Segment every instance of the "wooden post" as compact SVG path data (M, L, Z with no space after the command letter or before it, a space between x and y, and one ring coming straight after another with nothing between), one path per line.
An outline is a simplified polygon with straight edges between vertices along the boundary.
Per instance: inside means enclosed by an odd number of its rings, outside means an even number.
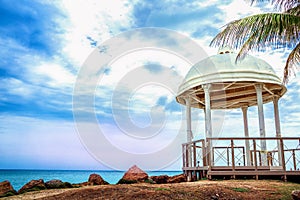
M227 166L230 166L229 155L229 148L227 148Z
M245 149L243 147L243 165L246 166L245 153ZM249 155L249 159L250 159L250 155ZM247 165L250 166L250 165L251 164ZM250 154L250 150L249 153ZM249 161L250 164L250 160ZM249 140L248 141L249 143Z
M281 132L279 116L279 111L278 106L279 96L277 95L276 94L273 98L274 110L275 124L276 132L276 136L277 138L281 138ZM281 152L282 152L280 148L280 142L278 139L277 142L278 154L279 166L282 166L282 156Z
M255 165L254 164L253 159L253 154L252 156L253 151L251 151L251 158L250 156L251 160L251 166Z
M250 147L249 140L247 139L249 136L248 125L247 112L248 108L247 106L243 106L242 109L243 114L244 128L245 139L246 153L247 162L247 166L250 166L251 165L250 156Z
M197 143L193 142L193 158L194 160L193 164L194 162L194 167L198 166L197 165L196 156L196 144Z
M255 84L255 87L257 95L258 113L259 118L259 122L260 136L261 138L265 138L265 123L264 119L263 104L263 99L262 92L263 84ZM267 149L266 144L266 140L261 140L261 152L263 153L261 157L262 159L262 164L263 166L267 166L267 158L266 151Z
M293 148L292 152L293 160L294 170L297 170L297 166L296 159L295 151Z
M215 156L214 155L215 148L213 146L212 148L212 153L211 151L212 156L211 165L214 165Z
M280 138L280 146L282 158L282 165L284 173L284 181L287 181L286 170L285 158L284 151L284 145L283 140L284 139Z
M185 153L186 157L185 155L186 161L186 167L189 167L190 164L188 163L190 162L189 159L189 145L187 144L185 149Z
M234 143L232 138L231 140L231 147L232 161L232 170L234 174L233 175L234 180L235 178L235 160L234 147Z
M257 159L256 150L257 152L256 147L256 141L257 140L253 139L253 143L254 153L254 161L255 171L256 175L255 173L256 179L257 180L258 180L257 165Z
M183 167L186 167L185 156L186 158L185 151L185 146L186 145L182 144L182 155L183 163Z
M203 166L207 166L207 162L206 155L207 155L205 151L205 140L202 140L202 149L201 147L202 152L203 164Z

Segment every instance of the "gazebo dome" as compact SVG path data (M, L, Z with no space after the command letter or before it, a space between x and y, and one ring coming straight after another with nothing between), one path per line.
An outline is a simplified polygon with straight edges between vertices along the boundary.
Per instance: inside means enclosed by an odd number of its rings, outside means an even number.
M272 101L274 95L278 95L280 98L286 91L286 87L282 84L280 79L270 65L266 62L258 58L248 55L241 61L235 62L237 54L229 50L222 50L217 55L211 56L195 64L187 74L183 82L179 87L178 94L176 98L176 101L184 105L186 104L185 98L190 98L191 107L201 108L205 107L204 93L203 86L209 84L211 85L210 93L211 99L211 109L222 109L239 108L243 106L250 106L257 105L255 85L260 83L263 84L263 104Z

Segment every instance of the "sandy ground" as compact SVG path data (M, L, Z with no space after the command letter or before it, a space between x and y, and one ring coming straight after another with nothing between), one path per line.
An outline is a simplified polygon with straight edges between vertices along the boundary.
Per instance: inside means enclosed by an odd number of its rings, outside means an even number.
M173 184L148 184L144 183L140 184L124 185L113 185L91 186L73 189L62 189L44 190L36 192L31 192L20 195L4 198L2 199L37 199L41 200L72 199L76 200L87 199L190 199L237 199L249 199L253 200L264 199L291 199L291 191L295 189L300 190L300 184L290 183L286 183L279 181L271 181L239 180L209 181L205 180L203 181Z

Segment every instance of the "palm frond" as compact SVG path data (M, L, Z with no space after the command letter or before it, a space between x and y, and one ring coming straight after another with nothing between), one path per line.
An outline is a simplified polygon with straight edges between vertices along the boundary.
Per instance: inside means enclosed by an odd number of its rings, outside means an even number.
M293 8L289 9L284 13L288 13L293 15L300 16L300 5Z
M226 25L225 29L216 36L211 42L210 46L228 46L232 48L237 49L243 46L248 39L248 50L258 50L263 49L266 47L273 46L277 48L282 47L289 47L297 45L299 41L300 37L300 17L289 14L273 13L268 13L266 14L261 14L255 15L238 20L232 22Z
M289 55L284 68L284 74L283 83L286 84L287 84L288 81L291 74L295 74L295 68L298 66L300 66L300 43L298 43L298 44L292 51Z
M294 48L299 45L300 39L300 17L298 16L286 13L265 13L267 14L262 14L250 16L239 20L234 21L226 25L224 30L217 35L213 39L210 44L210 46L218 46L222 47L226 46L230 47L234 49L240 49L236 60L243 59L248 52L252 50L258 51L265 50L268 48ZM296 48L297 51L293 51L286 67L287 69L284 75L284 80L288 80L287 76L291 73L290 69L292 69L295 64L299 62L299 48Z

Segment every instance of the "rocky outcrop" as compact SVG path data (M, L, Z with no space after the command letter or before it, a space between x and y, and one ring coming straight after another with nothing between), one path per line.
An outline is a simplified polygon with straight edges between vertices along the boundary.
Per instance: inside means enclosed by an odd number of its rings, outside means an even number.
M178 174L180 175L170 176L170 177L166 175L155 176L151 176L150 179L150 180L154 181L152 182L157 184L170 183L175 183L186 182L186 176L183 174Z
M133 183L146 182L144 181L148 180L148 174L135 165L130 168L129 169L119 181L118 184L129 184Z
M151 176L150 179L151 181L152 179L153 183L160 184L167 183L169 178L169 176L165 175L161 175L159 176Z
M292 196L293 200L300 200L300 190L296 190L292 191Z
M91 174L89 177L88 182L92 185L105 185L110 184L104 180L100 175L96 174Z
M185 175L183 174L178 174L180 175L176 175L171 177L170 176L167 183L175 183L186 182L187 180Z
M89 177L88 181L86 182L85 182L74 184L71 185L76 188L81 187L89 186L98 185L105 185L110 184L104 180L100 175L96 174L91 174Z
M41 190L46 189L45 183L44 183L43 179L38 179L40 180L32 180L24 185L18 192L20 194L31 191L37 191Z
M10 182L8 181L2 181L4 182L0 182L0 197L12 196L13 195L17 194L17 193L13 188Z
M51 180L46 182L45 181L45 185L47 189L52 189L67 188L71 188L73 187L72 184L71 184L68 182L63 182L60 180Z

